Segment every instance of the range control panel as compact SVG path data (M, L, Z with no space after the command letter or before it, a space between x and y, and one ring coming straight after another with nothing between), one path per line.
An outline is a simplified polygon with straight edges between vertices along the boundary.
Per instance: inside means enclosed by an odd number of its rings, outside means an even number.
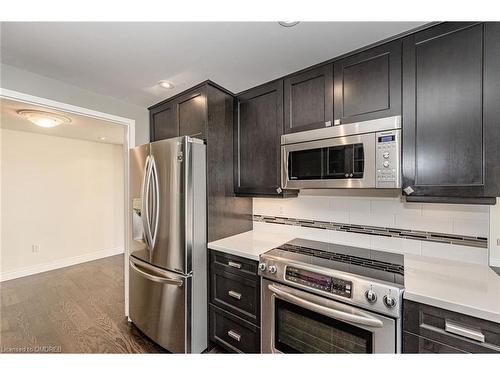
M352 294L352 282L345 280L324 275L294 267L286 266L285 279L295 283L331 293L344 297L351 298Z
M401 187L400 180L400 130L390 130L376 133L376 188L397 188Z

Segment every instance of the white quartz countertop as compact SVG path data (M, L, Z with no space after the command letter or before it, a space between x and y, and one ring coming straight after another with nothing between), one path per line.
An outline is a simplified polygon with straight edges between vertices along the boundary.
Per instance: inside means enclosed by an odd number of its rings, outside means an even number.
M259 256L263 253L291 240L296 237L290 235L279 233L270 233L253 230L208 243L208 248L219 251L254 260L259 260Z
M404 258L405 274L404 280L405 286L404 298L417 302L500 323L500 277L492 269L485 265L454 261L445 259L406 254ZM291 240L296 237L286 234L265 232L253 230L208 243L208 248L219 251L258 261L261 254Z
M404 278L405 288L404 298L413 301L438 307L495 322L500 323L500 277L489 266L414 255L405 255L405 274Z

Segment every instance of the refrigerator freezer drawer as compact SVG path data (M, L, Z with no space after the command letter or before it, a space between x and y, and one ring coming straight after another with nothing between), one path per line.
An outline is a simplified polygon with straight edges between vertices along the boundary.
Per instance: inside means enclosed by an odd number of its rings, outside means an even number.
M129 292L130 300L130 317L133 323L144 333L154 341L169 351L175 353L184 353L189 352L187 324L189 309L186 303L187 298L190 294L191 282L191 277L183 277L147 264L131 257L129 265L130 288Z

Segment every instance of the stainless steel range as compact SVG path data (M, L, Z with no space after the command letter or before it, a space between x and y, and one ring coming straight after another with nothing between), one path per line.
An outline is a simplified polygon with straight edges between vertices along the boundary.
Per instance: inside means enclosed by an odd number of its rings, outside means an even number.
M263 278L262 287L262 336L261 348L264 353L401 353L401 326L403 282L403 255L307 240L295 239L260 256L259 273Z

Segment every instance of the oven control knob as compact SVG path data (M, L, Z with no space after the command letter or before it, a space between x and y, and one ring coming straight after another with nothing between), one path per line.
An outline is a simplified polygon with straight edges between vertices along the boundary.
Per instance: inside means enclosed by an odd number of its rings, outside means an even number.
M387 168L388 166L389 168L389 162L388 161L384 161L383 164L383 166Z
M377 295L376 294L373 290L370 289L365 292L365 296L369 303L375 303L377 299Z
M384 152L383 154L383 158L386 159L390 158L389 157L389 152Z
M277 267L274 265L272 265L268 267L268 271L272 274L275 274L277 271Z
M267 268L267 267L266 263L260 263L259 265L259 269L263 272L265 272Z
M383 299L384 304L388 307L390 308L394 308L397 304L397 302L396 298L389 296L390 295L385 295Z

